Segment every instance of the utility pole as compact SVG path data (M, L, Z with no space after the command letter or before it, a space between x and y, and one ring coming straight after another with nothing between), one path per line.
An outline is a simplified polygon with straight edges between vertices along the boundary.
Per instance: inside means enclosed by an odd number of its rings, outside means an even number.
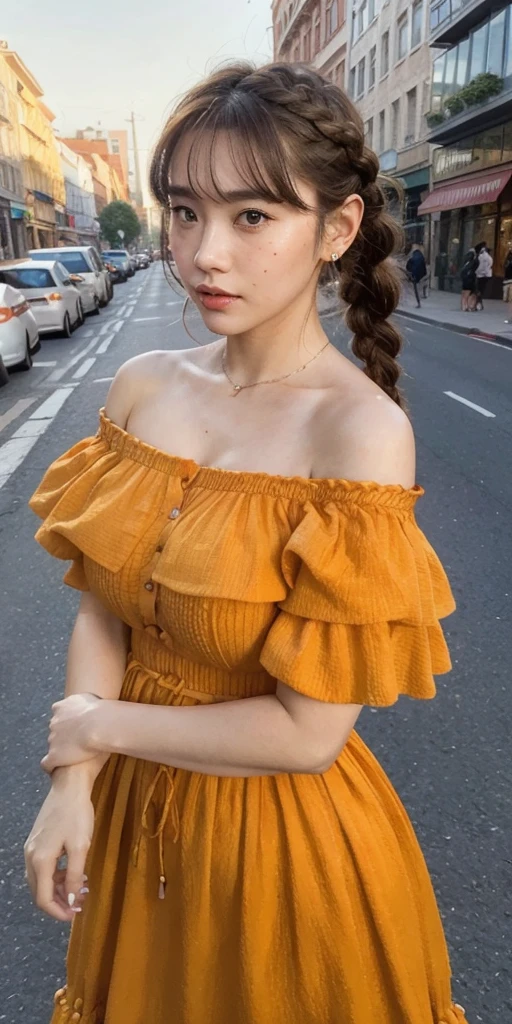
M137 143L135 123L135 115L132 110L130 119L127 119L132 126L133 150L135 177L135 185L134 196L136 205L139 209L143 207L143 200L141 179L140 170L139 155Z

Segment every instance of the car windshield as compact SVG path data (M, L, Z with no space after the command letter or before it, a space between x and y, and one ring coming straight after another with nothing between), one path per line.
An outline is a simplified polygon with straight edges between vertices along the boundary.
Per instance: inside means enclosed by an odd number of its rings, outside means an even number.
M57 259L59 263L63 263L68 271L68 273L90 273L90 269L85 258L82 253L63 253L61 249L55 249L50 252L46 252L40 256L37 253L32 255L32 259Z
M0 271L0 281L20 290L49 288L55 286L55 282L49 270L45 269L18 269L4 270Z
M125 257L121 255L112 254L107 257L109 262L118 263L125 262Z
M115 258L126 259L127 257L126 252L119 250L111 250L103 252L103 256L110 258Z

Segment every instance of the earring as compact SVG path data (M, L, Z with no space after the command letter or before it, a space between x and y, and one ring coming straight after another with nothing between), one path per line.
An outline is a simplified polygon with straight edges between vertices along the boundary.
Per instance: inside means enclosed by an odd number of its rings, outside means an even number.
M341 258L341 254L334 252L331 256L331 260L333 263L337 261Z

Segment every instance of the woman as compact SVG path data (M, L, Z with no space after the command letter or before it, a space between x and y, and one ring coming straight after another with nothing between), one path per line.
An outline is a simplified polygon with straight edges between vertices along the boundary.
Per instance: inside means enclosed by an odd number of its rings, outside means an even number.
M490 252L487 248L485 242L480 242L476 247L477 262L476 271L476 283L477 287L476 308L479 312L483 310L483 298L487 292L487 282L492 276L493 260Z
M74 560L65 580L84 592L71 641L65 699L54 705L45 767L53 784L26 845L27 873L38 905L59 920L73 920L66 987L57 992L53 1024L270 1024L400 1024L465 1024L464 1011L451 1000L448 954L428 872L408 817L384 772L353 728L363 705L388 706L403 692L420 699L434 696L433 674L451 667L439 621L455 608L444 570L414 520L414 504L423 491L415 483L414 439L397 386L400 339L389 319L400 294L390 256L398 240L377 179L378 159L364 144L363 123L344 93L303 66L224 67L190 92L171 115L156 149L150 175L180 278L218 340L200 350L147 353L122 365L113 383L96 437L84 439L51 466L30 504L46 520L36 536L52 554ZM329 344L316 311L317 285L331 274L337 276L361 370Z
M462 311L475 311L476 307L476 274L477 258L475 248L470 248L467 253L461 270L461 283L462 287L461 294L461 307Z
M505 259L503 273L503 301L507 302L508 308L509 318L504 321L506 323L510 323L512 320L512 248L510 248Z

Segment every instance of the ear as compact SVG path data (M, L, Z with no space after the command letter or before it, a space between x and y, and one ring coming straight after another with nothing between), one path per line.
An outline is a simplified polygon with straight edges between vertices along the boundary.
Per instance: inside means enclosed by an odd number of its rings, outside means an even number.
M324 237L321 248L320 258L326 262L331 262L335 252L340 258L353 242L359 230L364 212L364 201L358 194L351 194L342 205L334 210L327 218L324 231Z

